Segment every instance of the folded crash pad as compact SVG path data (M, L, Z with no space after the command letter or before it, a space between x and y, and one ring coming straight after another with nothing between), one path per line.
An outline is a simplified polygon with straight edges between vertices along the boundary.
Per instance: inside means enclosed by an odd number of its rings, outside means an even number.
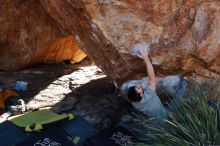
M32 135L26 140L22 142L15 145L16 146L75 146L74 143L71 142L64 133L57 128L55 128L42 132L38 132L34 134L30 134Z
M88 138L98 133L97 132L83 117L82 117L78 116L73 119L62 124L61 127L69 136L73 139L78 137L79 139L79 141L75 143L78 146L84 145L83 144L83 142Z
M134 135L126 129L123 127L119 127L115 129L112 129L100 132L100 133L87 139L84 144L84 146L132 146L132 143L135 139Z
M27 139L28 137L28 135L20 129L14 125L10 122L8 121L6 121L0 124L0 145L3 146L11 146L21 142Z

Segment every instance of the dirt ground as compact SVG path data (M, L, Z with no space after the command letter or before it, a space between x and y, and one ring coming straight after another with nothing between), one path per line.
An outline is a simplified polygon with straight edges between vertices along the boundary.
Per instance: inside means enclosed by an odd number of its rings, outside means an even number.
M24 81L28 83L27 90L23 91L17 91L22 98L26 101L28 110L38 109L43 108L50 108L54 111L58 113L65 112L70 112L84 117L93 125L97 128L101 129L110 127L120 121L121 116L128 113L130 109L132 109L130 104L125 101L119 94L113 83L100 69L93 65L72 65L63 63L59 63L47 64L40 64L30 68L21 71L13 72L8 72L0 71L0 84L5 88L14 90L17 81Z

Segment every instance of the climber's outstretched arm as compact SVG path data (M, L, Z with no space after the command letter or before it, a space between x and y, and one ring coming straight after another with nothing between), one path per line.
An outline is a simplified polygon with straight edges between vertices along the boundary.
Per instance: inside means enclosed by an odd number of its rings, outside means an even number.
M156 88L156 80L153 66L152 65L148 56L148 51L146 49L142 49L141 51L140 49L140 53L139 57L143 59L145 61L146 65L148 80L148 84L149 88L153 90L154 92Z

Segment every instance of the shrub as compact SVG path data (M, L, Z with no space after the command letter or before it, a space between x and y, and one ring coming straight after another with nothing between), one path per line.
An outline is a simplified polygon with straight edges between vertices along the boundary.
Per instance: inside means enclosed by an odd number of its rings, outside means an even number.
M175 113L176 116L172 116L166 120L159 121L153 118L149 119L145 118L137 118L136 121L141 128L140 132L144 130L145 138L138 141L137 145L142 145L165 146L205 146L220 145L220 103L218 99L220 95L219 80L214 85L212 82L212 86L206 83L195 90L194 94L191 93L192 99L198 99L193 104L187 100L183 100Z

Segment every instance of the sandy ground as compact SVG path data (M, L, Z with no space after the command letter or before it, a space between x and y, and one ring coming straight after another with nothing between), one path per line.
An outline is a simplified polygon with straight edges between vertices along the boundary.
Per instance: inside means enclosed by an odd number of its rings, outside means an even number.
M129 112L131 108L130 104L125 101L118 93L112 81L106 77L106 76L99 68L94 65L72 65L61 63L57 63L53 64L41 64L31 68L16 72L8 72L0 71L0 84L4 87L10 89L14 89L17 81L24 81L28 83L27 90L18 92L21 97L26 101L28 110L43 108L50 108L54 111L58 113L65 112L69 112L83 116L97 128L107 128L120 121L121 116Z

